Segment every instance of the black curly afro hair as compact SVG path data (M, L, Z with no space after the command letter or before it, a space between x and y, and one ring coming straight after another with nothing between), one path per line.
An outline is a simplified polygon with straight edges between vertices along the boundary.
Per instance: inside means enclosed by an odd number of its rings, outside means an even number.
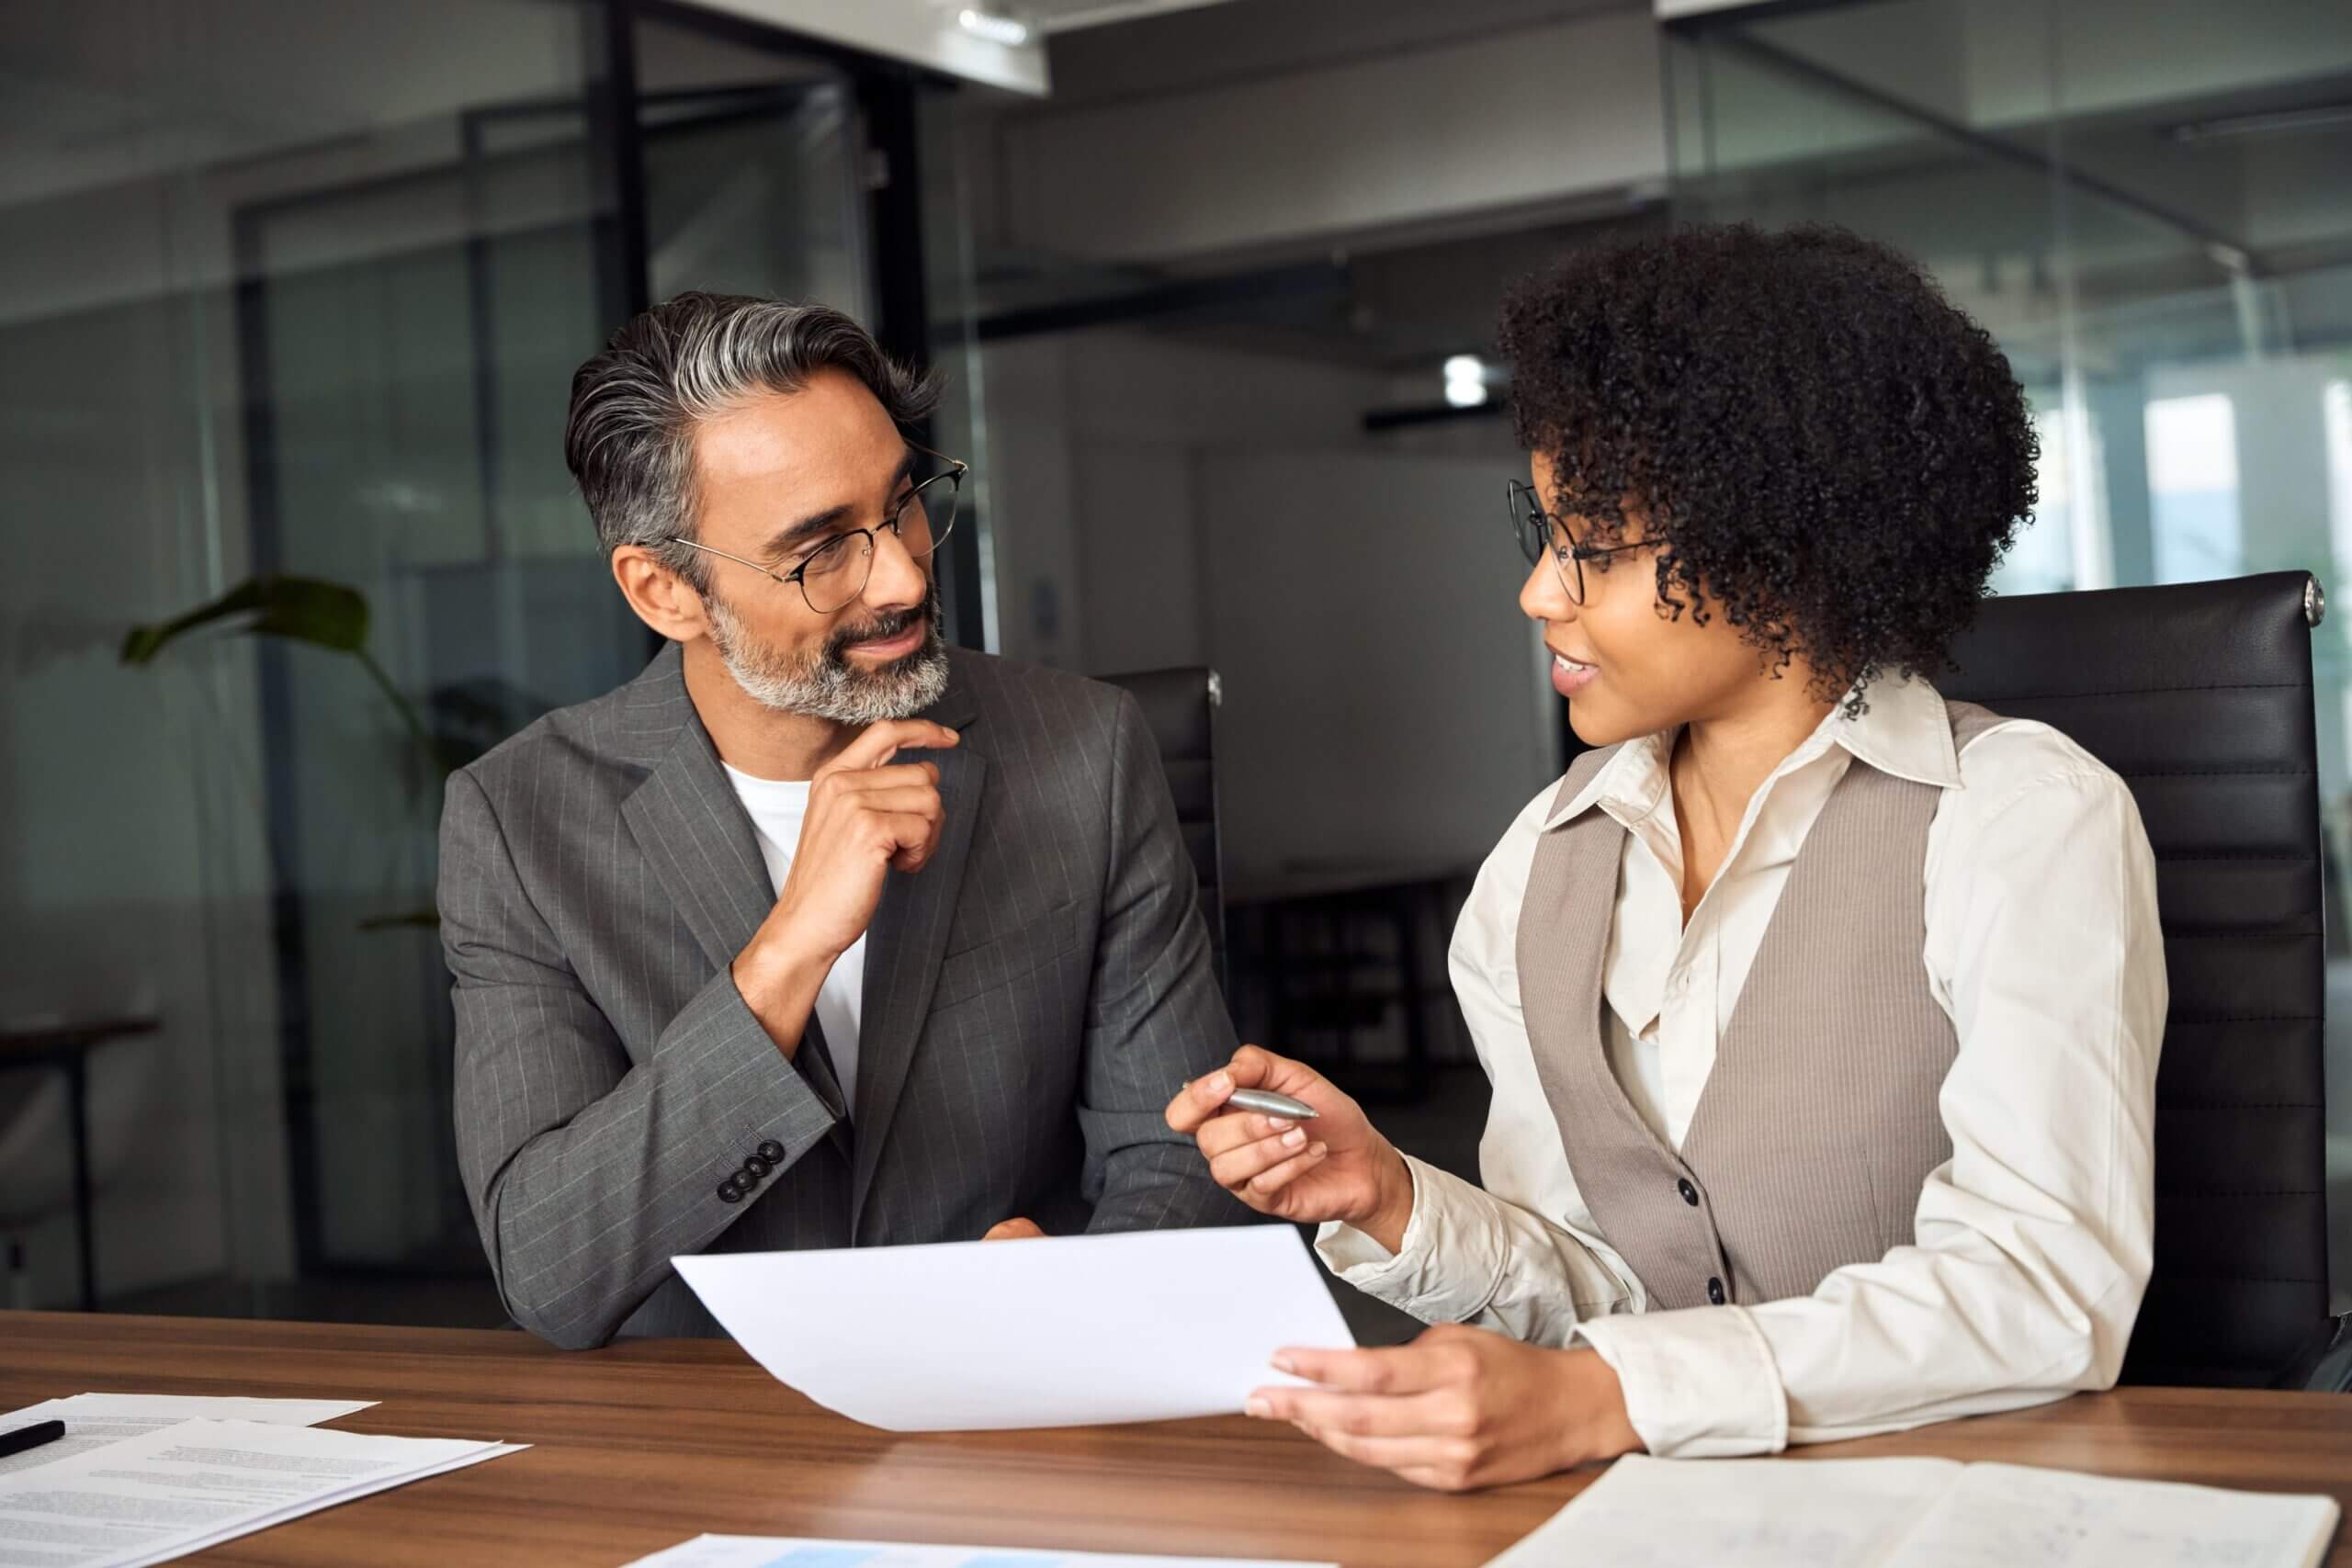
M1859 704L1859 688L1883 672L1936 674L1984 594L1990 572L2035 503L2037 444L2022 389L1989 334L1952 305L1913 261L1843 230L1813 226L1775 232L1737 225L1695 227L1576 252L1511 290L1499 325L1520 440L1557 465L1553 512L1587 520L1594 544L1619 542L1631 500L1654 541L1662 614L1723 615L1778 671L1801 655L1815 671L1816 697Z

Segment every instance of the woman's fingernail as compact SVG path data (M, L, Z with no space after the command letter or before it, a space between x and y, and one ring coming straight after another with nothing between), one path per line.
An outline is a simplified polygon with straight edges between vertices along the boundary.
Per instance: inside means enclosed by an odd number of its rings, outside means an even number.
M1272 1359L1271 1364L1276 1371L1288 1374L1295 1375L1295 1366L1287 1353L1277 1353Z
M1306 1150L1306 1156L1313 1159L1320 1159L1328 1154L1328 1145L1317 1142Z
M1262 1398L1253 1396L1248 1400L1246 1406L1246 1414L1254 1418L1269 1418L1272 1415L1272 1407L1269 1402Z
M1295 1127L1282 1135L1281 1142L1284 1146L1295 1148L1306 1140L1304 1131Z

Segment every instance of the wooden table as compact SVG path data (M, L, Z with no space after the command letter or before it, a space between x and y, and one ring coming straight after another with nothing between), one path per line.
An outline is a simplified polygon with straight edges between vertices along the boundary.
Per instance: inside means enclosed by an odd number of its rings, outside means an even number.
M1474 1568L1532 1529L1593 1479L1588 1472L1470 1496L1436 1495L1335 1458L1290 1429L1234 1417L1127 1427L897 1437L831 1415L775 1382L728 1341L639 1341L584 1354L555 1351L520 1333L0 1312L0 1410L86 1391L373 1398L380 1404L334 1424L367 1432L531 1442L534 1449L300 1519L201 1555L208 1564L618 1564L706 1531L1334 1561L1357 1568ZM2132 1388L1905 1435L1801 1450L1815 1455L1930 1454L2263 1489L2331 1493L2352 1510L2352 1397ZM2352 1568L2352 1545L2339 1538L2329 1563Z

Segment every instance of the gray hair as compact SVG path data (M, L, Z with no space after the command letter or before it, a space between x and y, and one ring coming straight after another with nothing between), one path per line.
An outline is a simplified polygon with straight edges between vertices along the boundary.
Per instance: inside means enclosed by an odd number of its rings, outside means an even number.
M823 369L845 370L870 389L903 432L927 417L940 396L938 381L891 360L856 321L829 307L695 291L682 294L633 318L574 374L565 439L566 458L607 554L626 544L646 547L699 592L707 587L707 558L669 539L695 537L692 436L695 423L761 392L797 392Z

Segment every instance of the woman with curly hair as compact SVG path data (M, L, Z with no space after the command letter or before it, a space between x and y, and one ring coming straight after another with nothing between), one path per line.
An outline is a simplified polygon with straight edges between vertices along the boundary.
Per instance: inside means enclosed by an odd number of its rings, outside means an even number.
M1514 291L1501 321L1530 479L1510 484L1511 522L1531 563L1519 606L1543 626L1555 684L1589 751L1521 814L1483 867L1453 942L1452 976L1494 1092L1478 1189L1397 1152L1342 1090L1302 1065L1250 1046L1169 1106L1227 1190L1270 1216L1323 1224L1317 1250L1342 1278L1440 1326L1400 1348L1284 1351L1251 1413L1292 1420L1339 1452L1442 1488L1503 1483L1616 1454L1736 1455L2029 1404L2113 1383L2151 1268L2154 1084L2166 998L2152 855L2132 797L2117 776L2054 729L1944 701L1931 683L2034 498L2035 443L2022 393L1993 342L1904 257L1848 232L1694 229L1578 254ZM1319 1113L1303 1125L1227 1105L1235 1088L1272 1089Z

